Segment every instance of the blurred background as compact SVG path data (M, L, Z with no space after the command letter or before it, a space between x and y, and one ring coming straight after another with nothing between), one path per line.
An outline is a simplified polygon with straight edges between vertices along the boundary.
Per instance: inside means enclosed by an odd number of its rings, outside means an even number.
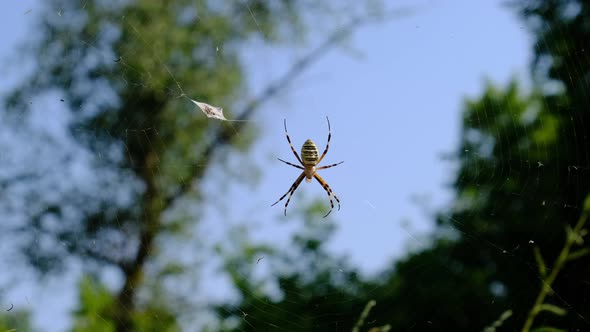
M590 126L590 4L577 0L449 1L266 1L260 0L198 1L25 1L0 3L0 223L0 331L535 331L590 331L590 249L585 242L590 163L588 133ZM328 196L317 182L301 184L294 194L284 217L284 202L270 206L289 189L301 171L277 161L278 157L297 164L284 134L284 119L296 152L307 138L314 140L322 153L328 134L326 116L330 119L332 138L324 164L345 163L319 172L342 202L324 219L330 208ZM229 122L207 117L191 100L222 107Z

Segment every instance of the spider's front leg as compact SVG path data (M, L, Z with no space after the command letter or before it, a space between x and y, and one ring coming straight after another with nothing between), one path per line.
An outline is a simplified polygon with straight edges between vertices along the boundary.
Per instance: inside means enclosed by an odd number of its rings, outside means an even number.
M288 134L286 122L286 119L284 119L284 124L285 134L290 147L292 151L296 157L300 164L304 164L303 163L300 157L297 153L292 144L290 138Z

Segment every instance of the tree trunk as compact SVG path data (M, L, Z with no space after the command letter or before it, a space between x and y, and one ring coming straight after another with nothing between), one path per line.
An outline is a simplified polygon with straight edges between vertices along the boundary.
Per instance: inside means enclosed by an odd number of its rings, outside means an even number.
M138 288L141 284L145 265L154 247L154 241L159 232L160 226L160 218L162 210L162 198L155 182L157 165L158 159L156 151L151 150L146 153L145 161L142 166L140 174L147 186L143 198L143 209L138 246L135 257L123 269L125 282L117 297L117 302L115 308L116 332L125 332L134 331L133 316L136 306L135 299Z

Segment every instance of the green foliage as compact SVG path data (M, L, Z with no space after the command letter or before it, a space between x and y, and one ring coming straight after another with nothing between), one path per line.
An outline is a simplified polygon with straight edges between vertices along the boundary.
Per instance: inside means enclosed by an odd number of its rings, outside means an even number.
M374 312L375 319L389 323L394 331L412 328L419 330L443 330L466 331L479 330L501 314L495 312L495 301L502 301L501 297L494 296L490 289L490 285L494 280L493 275L477 265L464 260L470 259L470 252L462 252L457 243L443 239L435 242L431 248L415 253L400 261L384 276L384 280L380 282L375 298L381 304Z
M564 245L554 263L549 275L542 274L541 285L541 289L523 327L522 332L529 332L538 314L546 312L559 316L566 316L567 310L553 304L545 303L545 299L553 290L552 286L558 275L564 267L567 262L580 257L577 251L573 253L574 257L572 260L572 248L575 246L582 246L584 243L583 237L588 234L584 227L590 213L590 193L584 201L584 209L577 223L573 229L566 225L566 239ZM545 330L550 327L544 327Z
M253 259L248 256L240 260L240 253L249 250L235 250L237 256L226 255L226 272L232 275L234 285L241 297L239 305L228 304L217 307L216 312L221 318L222 331L257 331L277 327L291 331L331 330L335 328L352 331L360 313L370 299L365 298L363 287L369 286L360 279L356 270L350 267L344 258L333 257L325 250L325 245L334 231L334 224L323 222L322 217L325 213L325 205L316 201L302 210L304 222L300 230L293 235L291 243L286 251L265 252L264 257L260 264L270 267L272 271L280 271L280 274L268 279L256 281L254 270L259 266ZM276 287L279 293L266 291ZM237 262L241 262L240 268L236 269Z
M362 326L372 308L376 305L376 301L372 300L367 303L367 304L363 310L358 320L354 326L352 330L352 332L359 332L359 330Z
M12 310L0 313L0 331L5 332L33 332L37 330L33 328L31 321L31 316L29 311L27 310L18 309L13 307Z
M117 312L116 299L114 294L98 281L89 277L83 277L79 284L79 305L73 314L74 317L73 332L82 331L116 331L116 321L120 316L121 312ZM165 331L169 332L180 331L175 314L164 305L165 301L165 297L153 297L156 299L146 304L142 304L133 314L133 329L139 331Z
M139 331L154 332L178 332L182 330L177 322L176 314L162 306L151 306L134 314L135 330Z
M74 322L72 332L93 331L103 331L108 332L115 331L115 325L112 318L115 316L114 309L115 300L111 292L97 281L90 278L82 278L79 284L79 307L73 312Z
M503 325L506 320L510 318L513 314L514 313L510 310L506 310L508 311L503 312L498 319L489 326L485 328L484 328L483 332L496 332Z
M376 301L372 300L367 303L367 304L363 310L358 320L354 326L352 330L352 332L360 332L360 330L365 322L372 308L376 305ZM390 330L390 326L389 325L385 325L380 327L375 327L370 330L370 332L386 332Z
M535 329L531 332L566 332L566 330L562 329L555 328L551 327L540 327Z

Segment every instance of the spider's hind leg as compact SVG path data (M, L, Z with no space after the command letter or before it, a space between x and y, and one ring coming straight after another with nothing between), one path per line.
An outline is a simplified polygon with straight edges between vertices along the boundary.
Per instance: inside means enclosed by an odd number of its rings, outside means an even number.
M334 207L334 202L333 204L332 195L338 204L338 210L340 210L340 201L336 195L335 195L330 187L324 179L316 173L315 175L314 173L314 178L320 183L326 192L327 192L331 207L327 214L324 217L324 218L328 216L331 212Z
M292 185L289 190L274 203L271 206L275 205L282 200L288 195L289 195L284 208L284 213L286 217L286 213L287 207L293 194L305 176L305 173L302 172Z

